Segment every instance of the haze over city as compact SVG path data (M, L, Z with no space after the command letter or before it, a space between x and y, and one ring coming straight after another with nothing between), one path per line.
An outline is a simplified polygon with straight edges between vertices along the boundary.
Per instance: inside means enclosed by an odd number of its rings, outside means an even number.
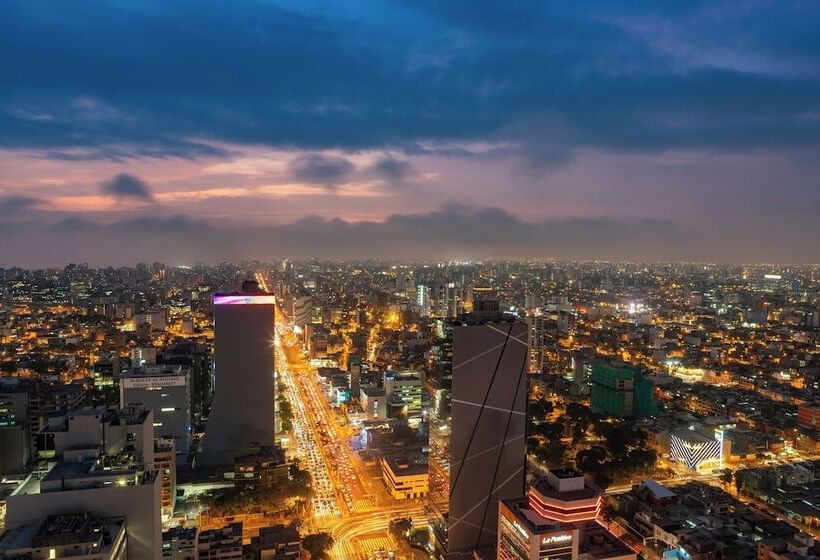
M494 1L262 2L9 2L0 6L0 266L41 266L80 262L101 265L161 260L181 264L279 256L291 257L453 259L548 257L563 259L804 263L818 263L820 84L818 65L820 6L811 2L526 3L516 6Z

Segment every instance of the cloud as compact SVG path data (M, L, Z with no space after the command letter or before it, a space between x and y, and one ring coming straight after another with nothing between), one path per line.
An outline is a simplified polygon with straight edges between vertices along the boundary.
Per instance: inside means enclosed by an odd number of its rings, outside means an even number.
M150 188L142 181L136 177L128 174L118 174L112 179L102 183L101 188L104 193L123 198L129 198L146 201L151 201L153 198Z
M722 260L728 253L741 260L750 254L742 237L721 239L719 243L705 243L706 233L693 230L676 223L662 220L617 220L605 218L566 219L537 222L526 222L498 208L470 208L449 204L435 211L423 213L394 214L382 222L356 222L308 216L288 224L267 225L197 220L181 215L147 215L110 224L73 217L36 229L18 227L4 233L8 241L0 249L0 263L28 266L58 265L73 261L88 261L96 265L125 264L151 259L173 263L214 262L283 257L364 260L374 258L401 259L489 259L542 258L664 261L673 260ZM768 236L754 248L755 254L775 262L794 258L801 253L792 247L784 251L782 238Z
M415 169L409 162L388 156L378 160L370 169L375 175L384 179L390 183L395 184L401 183L410 177L415 174Z
M199 157L218 154L217 142L295 149L414 149L419 143L494 141L511 143L532 161L562 162L580 148L643 152L678 148L710 150L784 149L820 143L820 120L807 117L818 110L820 79L814 63L820 42L813 23L820 15L820 5L802 2L732 4L666 2L614 9L606 1L565 4L533 2L516 7L500 0L433 2L384 1L376 11L349 6L330 13L304 6L227 0L203 8L194 1L147 4L90 1L79 19L75 7L53 1L34 7L25 0L0 2L0 147L37 149L62 158Z
M22 195L10 195L0 197L0 218L13 218L25 213L33 209L42 202L39 198Z
M324 185L329 188L334 188L356 168L349 160L342 157L318 154L307 154L293 159L289 164L289 170L295 179L311 183Z

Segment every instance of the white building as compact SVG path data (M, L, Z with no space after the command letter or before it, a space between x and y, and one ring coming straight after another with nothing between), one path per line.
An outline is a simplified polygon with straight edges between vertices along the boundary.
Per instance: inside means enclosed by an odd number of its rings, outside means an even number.
M120 405L124 407L130 405L143 405L152 410L154 417L154 433L158 436L172 437L175 441L177 465L186 463L192 435L191 382L189 368L179 365L166 365L164 366L140 367L128 370L122 374L120 381Z
M49 419L49 424L38 433L38 440L49 445L57 461L50 463L46 469L33 472L6 500L6 529L13 530L32 526L39 527L49 515L89 512L101 518L125 518L128 560L160 557L161 531L161 484L156 472L145 466L154 464L153 412L143 407L88 407L70 412L63 416Z

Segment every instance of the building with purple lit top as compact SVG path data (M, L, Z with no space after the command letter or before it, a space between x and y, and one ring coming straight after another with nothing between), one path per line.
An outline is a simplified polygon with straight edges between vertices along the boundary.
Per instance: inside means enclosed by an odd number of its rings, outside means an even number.
M253 444L272 445L274 438L274 326L275 300L273 295L261 291L255 282L245 281L240 292L214 294L214 397L200 452L196 462L196 466L211 467L233 464L236 457L246 455Z

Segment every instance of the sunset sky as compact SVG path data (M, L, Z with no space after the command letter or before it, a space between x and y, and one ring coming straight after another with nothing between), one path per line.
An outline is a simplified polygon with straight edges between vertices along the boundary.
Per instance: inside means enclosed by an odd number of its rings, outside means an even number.
M563 259L687 260L733 262L820 262L820 2L709 2L519 2L478 0L266 1L4 1L0 3L0 267L60 265L69 262L129 264L139 260L179 263L276 257L423 258L553 257Z

